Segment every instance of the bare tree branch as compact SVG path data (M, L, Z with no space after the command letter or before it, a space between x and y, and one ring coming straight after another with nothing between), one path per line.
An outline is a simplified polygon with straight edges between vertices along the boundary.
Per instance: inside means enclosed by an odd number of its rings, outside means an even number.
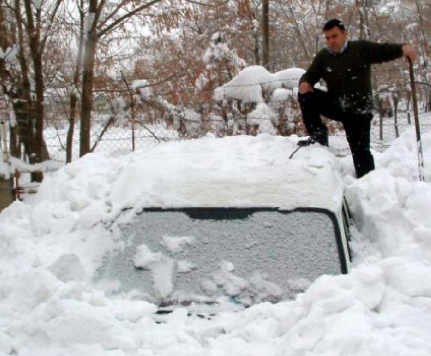
M122 16L109 25L107 26L98 33L97 36L99 38L113 30L119 25L127 19L146 8L150 7L155 4L160 2L164 0L153 0L136 8L132 11Z
M57 0L55 7L51 14L49 21L48 27L46 31L45 35L41 41L40 50L41 54L42 53L45 47L47 40L49 36L54 23L54 20L62 2L64 1L62 0Z
M227 0L219 2L215 4L209 4L204 2L200 2L195 0L187 0L187 2L195 4L202 6L211 7L218 7L228 3L231 0Z
M178 72L173 74L155 83L142 86L138 87L141 88L155 87L168 81L174 78L179 76ZM106 93L116 93L127 92L130 90L127 88L120 88L116 89L95 89L94 91L95 93L99 92Z
M99 25L100 28L102 28L111 18L115 16L121 8L123 5L124 7L124 1L120 1L115 8L111 12Z
M101 13L105 5L106 1L107 0L101 0L101 1L98 7L97 8L97 12L100 13Z

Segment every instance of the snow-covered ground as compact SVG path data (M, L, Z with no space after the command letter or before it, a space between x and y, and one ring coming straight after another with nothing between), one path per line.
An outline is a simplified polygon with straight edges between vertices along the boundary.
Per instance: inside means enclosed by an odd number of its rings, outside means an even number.
M250 355L334 356L359 355L431 356L431 219L431 184L418 181L417 150L414 130L407 130L383 153L375 152L377 170L359 180L355 180L350 156L339 158L321 147L301 149L290 162L287 157L295 147L295 138L272 137L266 134L254 138L244 137L218 139L209 137L191 142L163 143L149 152L105 154L90 154L47 176L36 195L23 202L16 202L0 214L0 355L39 356L128 355L135 356L168 355ZM274 304L262 303L238 312L220 312L210 318L188 315L186 309L179 307L161 322L154 305L140 299L136 292L113 296L105 294L92 283L92 277L104 254L120 243L106 226L124 208L154 199L145 188L146 174L159 168L156 159L146 168L139 163L157 150L173 156L182 175L176 177L165 171L165 179L183 181L191 171L194 175L194 182L199 182L198 172L202 168L202 178L209 177L208 172L218 173L213 167L222 167L231 175L242 175L237 162L256 169L256 176L285 165L305 164L313 149L318 155L313 164L328 165L341 175L355 223L351 245L353 253L353 271L348 275L322 276L294 300ZM431 132L423 135L426 179L431 182ZM184 163L185 151L199 157L209 154L212 159ZM330 145L338 150L345 145L344 137L330 137ZM275 175L268 184L282 184L286 177ZM222 147L223 159L210 149ZM171 199L180 199L172 191Z

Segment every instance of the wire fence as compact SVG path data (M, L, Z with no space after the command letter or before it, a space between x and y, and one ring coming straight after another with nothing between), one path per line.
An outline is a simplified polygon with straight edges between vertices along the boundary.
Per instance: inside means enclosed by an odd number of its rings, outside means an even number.
M250 134L254 135L262 133L278 134L276 125L280 126L279 116L273 117L231 118L229 123L216 118L206 121L187 118L187 113L185 109L176 120L166 119L140 125L140 119L136 120L133 128L131 122L125 118L121 123L117 121L109 125L108 129L104 131L110 119L99 117L93 120L91 142L95 152L105 152L143 150L151 149L162 142L183 140L193 137L200 137L210 132L217 136L224 136L221 129L232 128L236 125L239 129L233 134ZM399 112L397 123L393 116L381 117L376 111L372 124L371 139L374 150L382 151L389 147L392 141L406 130L414 128L414 123L410 111ZM68 130L66 121L59 120L63 127L51 125L45 129L45 140L52 159L65 162L66 139ZM285 119L285 123L292 133L299 136L306 135L301 121L300 114L291 112ZM424 133L431 130L431 113L422 112L420 117L421 129ZM344 136L344 132L340 123L329 121L331 128L330 135ZM73 143L73 159L77 159L79 155L79 138L76 134ZM193 127L193 135L183 133ZM75 132L79 134L79 123L75 128ZM267 104L273 105L274 101Z
M209 86L197 89L195 85L183 85L180 91L192 93L193 106L188 103L178 103L174 105L163 99L146 94L142 96L142 91L151 85L131 89L130 85L107 91L99 90L95 98L95 109L91 126L91 146L93 151L110 152L125 150L146 150L163 142L200 137L210 132L216 136L245 134L254 135L264 132L276 135L305 135L295 91L291 86L299 81L299 77L288 77L264 81L230 84L218 88ZM374 92L378 108L373 123L371 135L373 148L381 151L388 147L394 138L413 125L409 91L409 83L404 71L397 69L385 70L386 74L397 72L401 80L395 85L382 87ZM72 147L72 159L79 158L79 122L71 126L68 117L68 98L62 90L55 95L51 94L47 96L45 105L46 115L44 138L51 159L66 162L67 137L73 127L73 138L69 143ZM431 114L427 113L430 105L430 84L418 80L420 102L422 103L421 126L423 131L431 130ZM344 133L340 124L330 121L330 134L343 136ZM204 103L199 96L203 93L217 93ZM399 112L394 116L395 104ZM9 141L7 136L3 141Z

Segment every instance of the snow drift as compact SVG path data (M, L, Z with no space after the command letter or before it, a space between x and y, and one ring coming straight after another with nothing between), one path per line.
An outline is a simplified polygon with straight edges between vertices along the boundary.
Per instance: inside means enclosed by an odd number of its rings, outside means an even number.
M139 174L139 165L146 153L119 155L90 154L45 179L37 196L25 202L16 202L0 214L0 355L62 355L232 355L354 355L361 356L379 354L428 356L431 352L429 333L431 325L431 227L428 216L431 209L431 188L429 184L417 181L417 154L413 132L409 131L396 141L389 150L376 156L377 170L357 181L347 174L343 179L356 226L353 236L353 272L348 275L320 277L303 293L294 300L276 304L262 303L240 312L221 312L207 319L179 307L160 322L153 305L142 300L140 294L132 291L116 297L108 296L91 284L91 276L100 263L101 256L121 244L109 223L125 207L141 206L151 201L144 188L152 179ZM272 167L284 162L294 144L290 139L272 138L265 135L255 139L233 138L224 140L226 153L222 167L231 174L242 174L232 164L232 158L243 160L244 164L264 163L270 173ZM206 151L211 140L205 138L194 146L180 143L177 151L172 145L158 148L177 157L178 171L185 176L193 166L210 172L215 162L196 160L187 164L181 161L181 150ZM314 165L326 165L341 172L352 172L351 161L333 158L324 148L311 148L300 151L292 164L298 164L316 149L320 158ZM431 133L423 135L426 176L431 180ZM181 176L171 176L166 170L165 179L182 180ZM172 201L181 201L173 192L167 192ZM268 185L284 183L280 181L268 180ZM157 169L158 162L150 162Z

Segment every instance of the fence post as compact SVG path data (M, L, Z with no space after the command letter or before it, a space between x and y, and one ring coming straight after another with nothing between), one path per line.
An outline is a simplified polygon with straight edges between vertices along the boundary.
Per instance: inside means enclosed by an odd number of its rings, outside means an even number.
M4 177L0 176L0 212L11 204L12 204L14 200L13 187L13 179L12 177L8 179Z
M133 93L130 86L125 77L122 71L120 73L125 84L130 98L131 114L132 135L132 151L135 151L135 104L134 100Z
M8 178L4 176L0 175L0 212L14 202L13 185L13 177ZM9 153L7 148L6 137L6 124L4 120L0 120L0 142L2 146L1 148L3 152L2 159L3 163L8 164L9 158Z
M381 99L379 99L379 133L379 137L380 141L383 141L383 111Z
M396 138L400 137L399 136L398 117L398 111L399 97L398 92L394 92L393 95L394 116L394 120L395 132Z

